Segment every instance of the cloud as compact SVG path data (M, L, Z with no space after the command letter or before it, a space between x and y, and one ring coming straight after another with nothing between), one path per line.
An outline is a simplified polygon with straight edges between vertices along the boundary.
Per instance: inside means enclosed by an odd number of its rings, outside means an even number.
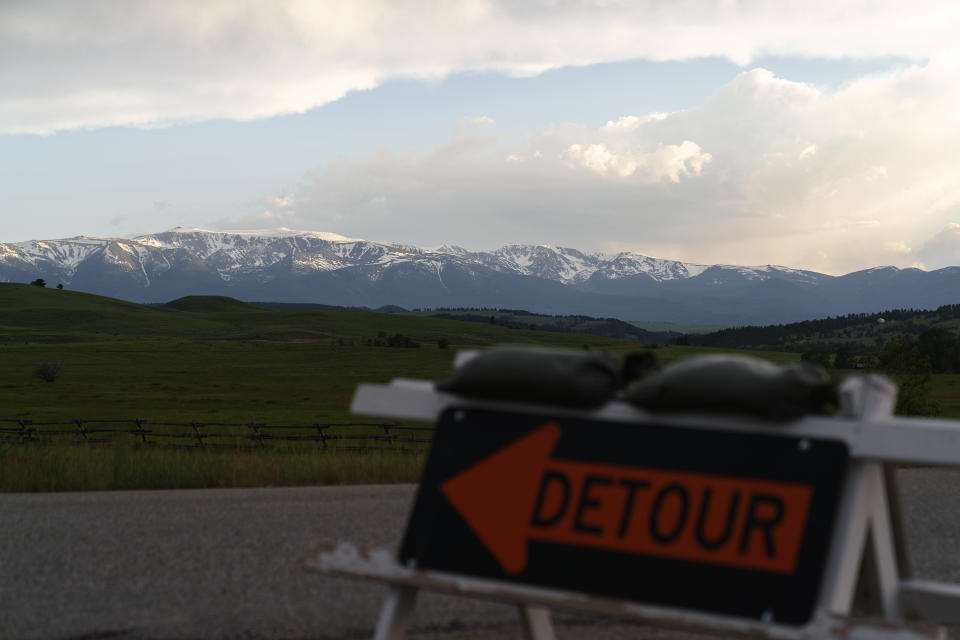
M465 129L476 128L484 128L491 127L496 123L493 119L487 116L478 116L480 117L469 118L461 121L460 125Z
M895 56L926 60L953 48L960 7L954 2L926 2L921 9L901 2L841 3L823 0L792 4L768 0L730 3L717 0L683 0L676 2L521 2L478 0L445 3L368 0L316 3L291 0L261 2L154 0L132 3L124 0L50 0L0 5L0 133L38 133L119 125L154 126L216 118L249 119L301 112L397 77L438 78L457 71L495 71L521 76L559 67L634 59L681 60L720 56L745 65L760 55L844 58Z
M960 265L960 224L951 222L924 243L916 252L912 253L916 260L929 268L936 268Z
M290 207L293 203L293 199L288 196L277 196L275 197L270 197L265 199L265 204L269 207L277 209L284 209Z
M473 248L494 248L506 242L545 242L591 250L634 250L658 257L741 264L781 264L838 274L887 263L896 265L960 263L960 255L951 243L960 233L954 226L927 242L960 212L960 156L960 135L955 106L960 100L954 65L935 62L857 81L832 94L777 77L762 68L740 73L699 107L655 117L612 116L611 124L592 130L578 125L553 124L508 144L494 126L455 129L447 142L432 149L380 150L370 155L340 159L319 169L293 192L292 203L281 212L284 226L333 231L357 237L425 244L454 243ZM249 222L262 227L271 221L263 217Z
M700 176L704 164L712 160L710 153L704 153L696 143L686 140L678 145L670 144L666 145L660 144L656 150L648 153L633 153L629 151L618 153L609 150L604 143L583 145L576 143L569 146L564 154L570 167L578 166L589 169L601 175L614 174L620 177L629 177L639 172L647 183L655 183L665 179L675 183L680 181L680 175L691 176Z
M644 116L624 116L615 121L608 121L602 130L609 132L624 131L630 131L649 122L659 120L664 120L670 115L662 112L650 114Z

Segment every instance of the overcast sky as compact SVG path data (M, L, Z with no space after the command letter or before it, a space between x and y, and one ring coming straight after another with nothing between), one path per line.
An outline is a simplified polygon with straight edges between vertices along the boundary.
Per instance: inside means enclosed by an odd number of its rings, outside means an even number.
M293 228L430 247L446 243L487 250L515 242L559 245L604 252L626 251L702 263L777 264L837 274L880 265L938 267L960 264L960 8L957 2L566 1L534 2L262 1L12 1L0 2L0 243L77 236L129 236L182 226L222 229Z

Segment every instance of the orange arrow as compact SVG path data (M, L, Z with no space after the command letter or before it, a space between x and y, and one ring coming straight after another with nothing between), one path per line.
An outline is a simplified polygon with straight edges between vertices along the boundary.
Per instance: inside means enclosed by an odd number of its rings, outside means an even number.
M527 565L527 547L530 540L787 574L794 573L813 491L810 485L709 474L555 459L550 457L563 433L557 422L549 422L442 483L440 489L508 575L521 573Z

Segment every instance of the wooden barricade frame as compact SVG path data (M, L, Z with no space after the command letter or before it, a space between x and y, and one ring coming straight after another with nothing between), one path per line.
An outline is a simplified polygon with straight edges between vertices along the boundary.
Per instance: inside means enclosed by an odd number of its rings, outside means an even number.
M526 637L536 640L554 639L550 609L603 615L669 628L733 633L770 639L857 638L947 638L943 624L960 624L960 585L913 578L903 534L894 464L960 466L960 422L892 416L897 389L888 379L875 375L856 375L845 380L840 389L841 411L838 416L809 416L783 425L738 416L684 415L656 415L655 422L660 425L806 438L825 438L845 441L849 452L814 615L805 626L782 625L768 619L751 619L494 580L401 565L394 552L384 549L361 550L348 543L318 543L308 551L305 568L325 574L378 581L390 586L375 633L376 640L399 640L405 637L419 590L458 594L467 597L503 601L516 604ZM398 379L386 385L364 384L358 387L351 409L356 413L371 416L432 421L450 407L554 415L559 419L576 418L642 425L654 421L654 416L618 400L591 411L540 405L472 399L436 391L432 382ZM853 617L856 600L858 610L871 617Z

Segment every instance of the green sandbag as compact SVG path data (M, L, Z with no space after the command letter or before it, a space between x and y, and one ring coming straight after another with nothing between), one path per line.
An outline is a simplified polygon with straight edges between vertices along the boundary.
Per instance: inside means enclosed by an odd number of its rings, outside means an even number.
M438 390L480 398L539 403L579 407L594 407L609 401L621 386L621 362L617 357L600 352L526 347L495 347L484 351L454 370L450 376L436 385Z
M824 368L807 363L779 365L755 358L730 355L716 355L692 358L674 363L640 382L629 387L624 394L626 400L641 408L656 412L717 412L755 416L773 420L793 419L809 413L826 413L835 400L835 391Z

